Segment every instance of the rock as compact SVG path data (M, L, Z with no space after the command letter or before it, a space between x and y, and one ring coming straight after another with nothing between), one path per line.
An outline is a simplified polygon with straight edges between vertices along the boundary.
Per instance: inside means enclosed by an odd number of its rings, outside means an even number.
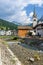
M34 62L34 58L33 59L32 57L28 59L32 62Z

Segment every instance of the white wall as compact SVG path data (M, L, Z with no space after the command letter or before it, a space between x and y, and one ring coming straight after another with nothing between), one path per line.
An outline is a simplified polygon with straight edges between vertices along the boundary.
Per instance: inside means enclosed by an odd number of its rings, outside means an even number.
M33 18L33 27L35 27L37 25L37 18ZM36 21L34 21L35 19Z
M8 31L6 31L6 35L11 35L12 34L10 30Z
M37 30L36 28L36 34L38 34L38 32L41 36L42 38L43 36L43 29Z
M0 30L0 35L5 35L6 33L6 31L2 30Z
M36 35L36 31L35 33L34 30L30 30L31 33L32 31L32 35Z

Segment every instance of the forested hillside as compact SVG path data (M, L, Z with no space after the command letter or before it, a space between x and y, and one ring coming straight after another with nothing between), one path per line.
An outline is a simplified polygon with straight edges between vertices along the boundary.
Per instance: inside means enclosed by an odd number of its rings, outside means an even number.
M17 25L12 23L13 22L9 22L5 20L0 19L0 29L9 30L7 29L14 30L12 29L17 29Z

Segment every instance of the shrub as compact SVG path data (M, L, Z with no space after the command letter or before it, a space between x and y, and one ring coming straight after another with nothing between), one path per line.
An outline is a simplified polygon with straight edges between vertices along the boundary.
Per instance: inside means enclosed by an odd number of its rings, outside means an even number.
M32 36L32 32L29 32L28 35L31 36Z
M18 37L15 36L13 39L14 40L18 40Z

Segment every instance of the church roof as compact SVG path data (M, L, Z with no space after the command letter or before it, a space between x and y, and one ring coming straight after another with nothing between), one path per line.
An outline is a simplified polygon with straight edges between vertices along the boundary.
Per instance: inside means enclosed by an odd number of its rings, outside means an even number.
M32 28L34 29L39 26L43 26L43 23L39 23L41 24L38 24L34 27Z
M34 8L33 17L37 18L36 11L35 10L35 6Z

